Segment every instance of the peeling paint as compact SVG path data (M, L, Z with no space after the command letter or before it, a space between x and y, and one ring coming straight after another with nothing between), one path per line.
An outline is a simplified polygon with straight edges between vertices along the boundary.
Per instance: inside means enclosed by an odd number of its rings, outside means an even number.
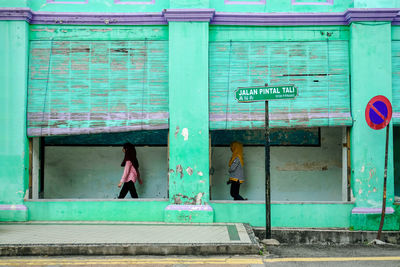
M361 184L362 184L361 180L360 179L356 179L355 181Z
M376 175L376 169L374 168L372 169L370 169L369 174L370 179L371 178Z
M204 193L198 193L195 197L195 205L201 205L202 201L202 196L203 198Z
M181 166L180 164L176 166L176 173L180 173L180 178L183 178L184 175L183 172L182 164Z
M205 183L205 181L203 180L199 180L199 183Z
M50 33L55 32L55 29L51 29L46 28L42 29L31 29L31 31L36 32L52 32Z
M361 189L359 189L358 193L360 196L363 192L363 190Z
M111 29L90 29L90 31L95 32L108 32L113 30Z
M181 135L184 137L184 141L187 141L188 139L189 134L188 133L188 129L187 128L183 128L182 131Z
M182 204L182 201L179 195L175 195L177 196L174 196L174 204L178 204L178 205Z
M193 173L193 169L190 167L189 166L186 170L187 173L191 176Z
M362 172L366 171L365 170L365 166L362 166L361 171Z
M174 136L175 134L175 138L176 138L179 132L179 128L180 130L179 126L176 126L176 130Z
M373 189L373 192L376 192L377 190L375 186Z
M200 176L203 176L203 173L200 171L199 170L197 174Z

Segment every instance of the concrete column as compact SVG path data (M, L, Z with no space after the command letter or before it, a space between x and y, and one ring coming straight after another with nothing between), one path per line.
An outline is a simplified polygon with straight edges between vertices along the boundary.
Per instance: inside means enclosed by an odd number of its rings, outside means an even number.
M373 130L367 124L365 118L365 108L370 99L377 95L383 95L392 100L391 33L391 22L353 22L350 26L351 42L351 106L354 123L351 129L351 165L352 171L351 175L352 189L355 199L355 207L352 212L351 224L354 229L377 230L380 222L380 210L382 206L386 130ZM398 229L397 223L390 213L394 201L392 125L390 125L389 152L387 184L387 200L388 214L385 218L385 224L384 229Z
M196 222L207 222L212 221L212 210L210 206L205 205L209 200L209 140L208 75L208 44L209 22L169 22L169 104L170 124L169 147L169 196L172 205L166 208L165 221Z
M23 221L27 219L27 212L26 208L23 204L23 199L28 187L29 146L26 134L26 109L27 87L28 53L28 24L24 21L0 21L0 83L1 87L0 102L0 186L0 221Z

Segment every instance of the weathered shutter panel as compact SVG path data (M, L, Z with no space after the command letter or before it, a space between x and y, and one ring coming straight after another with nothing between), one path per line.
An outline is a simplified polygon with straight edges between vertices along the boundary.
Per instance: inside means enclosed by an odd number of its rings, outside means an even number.
M400 41L392 41L392 76L392 107L393 111L392 120L394 125L400 125Z
M30 46L28 97L28 136L72 135L81 134L115 132L149 129L168 129L168 41L31 41Z
M210 129L248 129L264 127L264 102L244 103L237 103L234 97L234 91L239 87L264 86L265 82L270 85L291 84L298 86L299 94L295 100L278 100L269 102L270 126L275 128L282 127L310 127L329 126L352 125L350 110L350 94L348 45L347 41L313 42L210 42Z

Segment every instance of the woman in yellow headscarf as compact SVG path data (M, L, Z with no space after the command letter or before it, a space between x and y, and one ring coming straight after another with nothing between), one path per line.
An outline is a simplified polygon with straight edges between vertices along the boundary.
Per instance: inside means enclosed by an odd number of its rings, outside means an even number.
M243 168L244 164L243 159L243 145L240 143L235 141L230 144L230 149L231 147L232 154L231 158L229 162L229 180L227 184L231 184L230 194L234 199L235 200L245 200L239 193L240 188L240 184L244 182L244 175Z

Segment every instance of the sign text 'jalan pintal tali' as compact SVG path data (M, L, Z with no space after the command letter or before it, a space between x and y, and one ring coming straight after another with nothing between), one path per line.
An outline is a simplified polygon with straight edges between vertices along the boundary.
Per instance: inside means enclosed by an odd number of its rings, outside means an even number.
M293 85L287 85L283 86L276 86L260 87L238 88L235 92L235 97L238 102L244 102L263 101L279 99L294 99L297 95L297 88Z

